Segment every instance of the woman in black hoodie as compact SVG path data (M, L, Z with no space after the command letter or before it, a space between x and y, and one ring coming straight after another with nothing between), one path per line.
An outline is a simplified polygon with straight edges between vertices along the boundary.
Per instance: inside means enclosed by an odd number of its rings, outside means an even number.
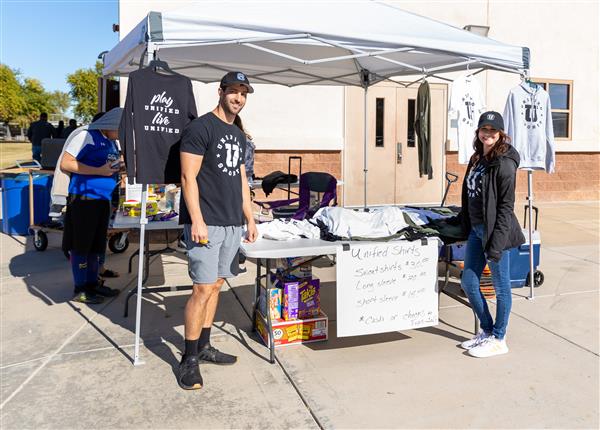
M514 212L516 172L520 161L518 153L509 143L510 139L504 132L504 120L498 112L489 111L482 114L479 120L474 143L474 153L470 160L462 187L462 210L459 217L465 232L468 236L463 274L461 284L480 322L481 330L475 337L462 343L461 347L468 350L470 355L482 358L507 353L508 349L505 338L512 302L508 250L524 243L525 239ZM494 321L488 308L486 300L480 290L480 277L487 263L489 265L496 294L496 317Z

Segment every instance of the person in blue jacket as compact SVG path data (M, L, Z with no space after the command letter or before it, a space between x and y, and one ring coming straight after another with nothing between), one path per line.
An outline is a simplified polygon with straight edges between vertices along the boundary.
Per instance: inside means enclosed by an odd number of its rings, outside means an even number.
M462 187L461 212L458 217L468 238L466 248L464 268L461 283L470 303L480 322L481 330L475 337L462 343L461 347L467 350L471 356L482 358L507 353L506 334L512 302L508 250L526 242L514 211L516 173L520 160L518 152L510 144L510 139L504 132L504 120L499 112L489 111L480 116L473 147L475 151L469 162ZM496 295L496 317L494 321L486 301L480 289L480 277L487 263L489 266Z
M74 301L91 304L101 303L103 298L117 295L120 291L108 287L98 280L99 262L99 255L105 251L108 226L110 215L111 196L118 182L118 173L121 167L119 150L116 143L122 108L114 108L99 119L88 126L86 138L75 140L66 148L60 164L62 170L71 173L64 226L63 243L63 251L69 251L74 281Z

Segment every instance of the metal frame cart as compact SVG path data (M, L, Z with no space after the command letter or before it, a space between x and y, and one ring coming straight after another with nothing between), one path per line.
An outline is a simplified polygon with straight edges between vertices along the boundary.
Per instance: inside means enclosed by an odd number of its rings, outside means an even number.
M28 189L29 211L29 232L33 234L33 246L37 251L42 252L46 250L48 246L48 238L47 233L51 232L58 233L62 233L63 227L54 227L50 225L38 224L35 223L34 202L34 185L33 176L34 172L44 173L53 176L55 170L43 170L38 160L16 160L17 169L8 169L3 172L28 173ZM128 234L128 229L112 228L109 227L108 236L108 247L114 253L122 253L126 251L129 245Z

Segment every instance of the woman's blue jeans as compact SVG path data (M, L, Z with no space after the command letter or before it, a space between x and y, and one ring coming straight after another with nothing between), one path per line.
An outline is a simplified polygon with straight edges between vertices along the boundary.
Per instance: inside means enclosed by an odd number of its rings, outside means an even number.
M461 282L461 287L465 292L472 307L480 322L481 329L488 334L492 334L499 339L503 339L505 336L512 303L508 249L504 251L499 262L488 261L483 249L483 242L484 228L483 224L473 225L467 241L464 266ZM494 322L488 308L487 303L480 289L480 277L487 263L492 273L492 279L496 297L496 318Z

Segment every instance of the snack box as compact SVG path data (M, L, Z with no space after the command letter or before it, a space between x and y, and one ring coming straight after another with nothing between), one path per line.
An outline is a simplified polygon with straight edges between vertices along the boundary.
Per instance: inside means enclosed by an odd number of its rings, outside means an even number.
M123 203L122 207L123 209L123 216L141 216L141 202L134 200L128 200ZM146 205L146 216L152 216L158 214L158 204L156 200L149 198Z
M305 262L313 257L288 257L286 258L280 258L276 259L276 271L280 277L286 276L285 277L293 280L300 279L308 279L312 278L312 264ZM284 275L285 271L290 268L295 266L297 265L299 266Z
M285 320L304 319L315 317L320 314L320 282L318 278L313 279L292 281L278 279L274 285L283 289L283 298L282 315Z
M282 319L272 320L273 336L275 347L293 344L317 342L318 341L324 341L328 339L328 316L321 311L317 317L303 320L286 321ZM266 346L270 346L267 334L267 325L264 315L257 311L256 316L256 323L257 329Z
M269 288L268 293L271 316L271 320L280 319L281 317L282 291L280 288L275 287L273 288ZM258 303L258 308L260 312L264 315L266 315L266 308L264 294L264 287L261 287L261 292L259 296Z

